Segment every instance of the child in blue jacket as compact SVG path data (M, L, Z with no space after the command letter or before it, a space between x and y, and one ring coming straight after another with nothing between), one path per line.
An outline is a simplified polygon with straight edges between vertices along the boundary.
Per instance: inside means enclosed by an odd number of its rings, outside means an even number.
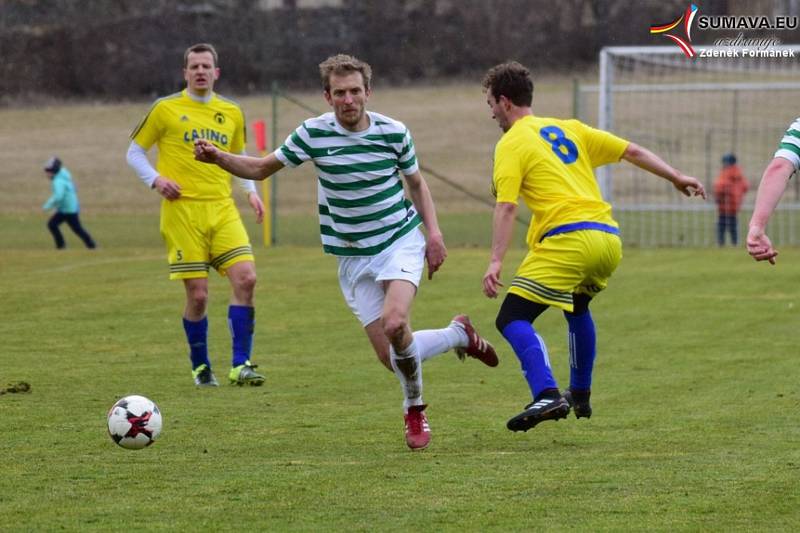
M55 208L55 212L49 220L47 225L55 241L56 248L61 249L65 248L65 241L59 229L61 223L66 222L75 234L83 241L87 248L93 249L97 246L90 235L82 226L79 219L79 203L75 186L72 181L71 174L58 157L52 157L46 164L44 169L52 182L52 195L43 206L44 211Z

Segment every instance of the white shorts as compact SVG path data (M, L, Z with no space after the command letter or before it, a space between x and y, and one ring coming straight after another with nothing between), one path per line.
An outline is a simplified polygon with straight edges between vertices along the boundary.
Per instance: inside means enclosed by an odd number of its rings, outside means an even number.
M418 287L424 268L426 241L419 227L400 239L387 249L375 256L365 257L339 257L338 273L341 290L347 304L364 327L381 317L385 296L383 282L391 280L406 280Z

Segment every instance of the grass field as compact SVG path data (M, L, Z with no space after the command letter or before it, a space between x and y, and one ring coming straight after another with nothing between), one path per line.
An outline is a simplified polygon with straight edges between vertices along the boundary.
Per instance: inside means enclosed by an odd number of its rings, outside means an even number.
M442 273L424 285L414 309L413 324L418 329L443 326L455 313L466 312L500 351L501 363L495 370L446 354L425 364L424 373L433 439L430 449L412 454L403 443L400 386L378 363L338 291L334 260L320 251L312 168L283 172L279 178L279 248L256 248L258 275L255 359L269 379L261 389L196 390L192 384L180 320L184 289L166 279L165 252L158 233L158 198L139 183L123 160L129 133L150 103L76 104L0 110L0 134L6 154L0 173L0 386L29 381L31 392L0 394L0 531L244 530L295 531L526 531L534 530L795 531L800 523L800 392L797 387L798 249L782 249L778 267L752 263L742 249L640 250L630 246L608 292L592 304L600 336L592 418L543 424L525 435L507 432L504 422L530 400L515 357L492 326L499 303L480 295L491 230L490 210L431 179L450 253ZM490 118L478 84L384 90L378 81L372 107L407 122L413 132L421 162L487 197L492 148L500 133ZM73 170L81 193L83 221L101 247L90 253L66 230L68 251L55 252L40 207L50 191L40 166L54 152ZM159 442L144 451L126 451L114 445L105 432L105 413L118 397L133 393L149 396L161 406L166 426ZM226 322L227 281L211 276L210 348L219 378L225 375L230 351ZM550 311L537 320L562 387L568 374L565 324L558 312ZM558 116L570 116L570 79L537 83L535 111ZM282 100L277 127L281 140L309 113ZM270 118L268 98L241 99L249 119ZM505 267L506 281L521 258L524 229L519 227ZM319 93L293 95L317 109L324 107ZM262 240L249 212L244 216L254 244Z
M85 218L102 248L92 252L80 249L69 234L70 250L52 251L40 215L2 215L4 252L0 257L0 386L23 380L32 384L31 393L0 395L0 531L243 530L304 531L526 531L534 530L795 531L800 520L800 466L796 356L798 309L797 272L800 250L784 250L776 267L753 263L742 250L629 250L609 289L592 305L600 334L592 418L546 423L523 435L507 432L504 422L530 400L515 357L491 325L499 303L482 298L478 285L487 260L487 249L453 247L442 274L424 284L412 320L417 329L442 326L457 312L468 312L485 335L498 346L502 363L495 370L446 354L427 363L424 371L433 439L430 449L412 454L403 443L399 388L395 378L377 364L358 325L339 296L334 261L315 246L257 249L258 284L255 358L269 378L263 389L194 390L180 324L182 288L168 280L155 215ZM160 404L166 425L160 441L144 451L126 451L115 446L105 433L105 412L118 397L132 393L146 394ZM227 366L229 345L225 322L226 281L212 277L210 311L210 349L219 373ZM537 321L562 387L568 374L565 327L559 313L551 310ZM445 216L453 241L474 228ZM507 257L506 280L523 253L518 247Z

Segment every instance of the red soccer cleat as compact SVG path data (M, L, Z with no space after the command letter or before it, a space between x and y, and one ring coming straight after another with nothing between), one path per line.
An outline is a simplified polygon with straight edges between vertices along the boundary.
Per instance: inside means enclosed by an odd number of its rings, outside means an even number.
M424 410L428 405L423 404L418 406L409 406L408 413L404 416L405 422L405 436L408 447L414 450L419 450L427 447L431 439L430 428Z
M460 360L464 360L465 356L468 355L479 360L489 367L496 367L499 362L496 352L492 345L486 340L479 335L473 326L468 316L464 315L458 315L453 318L453 322L456 322L462 326L468 338L469 343L467 347L459 347L455 350Z

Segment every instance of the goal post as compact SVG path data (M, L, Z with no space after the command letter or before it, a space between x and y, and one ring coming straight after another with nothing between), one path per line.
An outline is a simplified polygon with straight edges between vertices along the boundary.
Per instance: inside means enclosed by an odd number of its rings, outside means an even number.
M677 168L701 180L711 195L706 203L682 197L669 183L652 177L632 165L611 165L597 169L597 178L603 194L614 206L626 243L643 246L707 246L716 244L716 209L713 197L713 183L720 169L722 155L734 153L750 184L750 190L738 218L740 245L743 239L761 173L771 158L785 129L800 113L796 104L800 99L800 45L782 45L769 48L778 52L794 53L795 57L700 57L688 60L677 46L605 47L599 54L599 85L578 87L576 100L579 119L651 149ZM794 225L800 221L800 189L795 182L785 196L771 224L770 234L783 244L800 244L800 232ZM699 54L704 50L714 51L715 47L696 46Z

